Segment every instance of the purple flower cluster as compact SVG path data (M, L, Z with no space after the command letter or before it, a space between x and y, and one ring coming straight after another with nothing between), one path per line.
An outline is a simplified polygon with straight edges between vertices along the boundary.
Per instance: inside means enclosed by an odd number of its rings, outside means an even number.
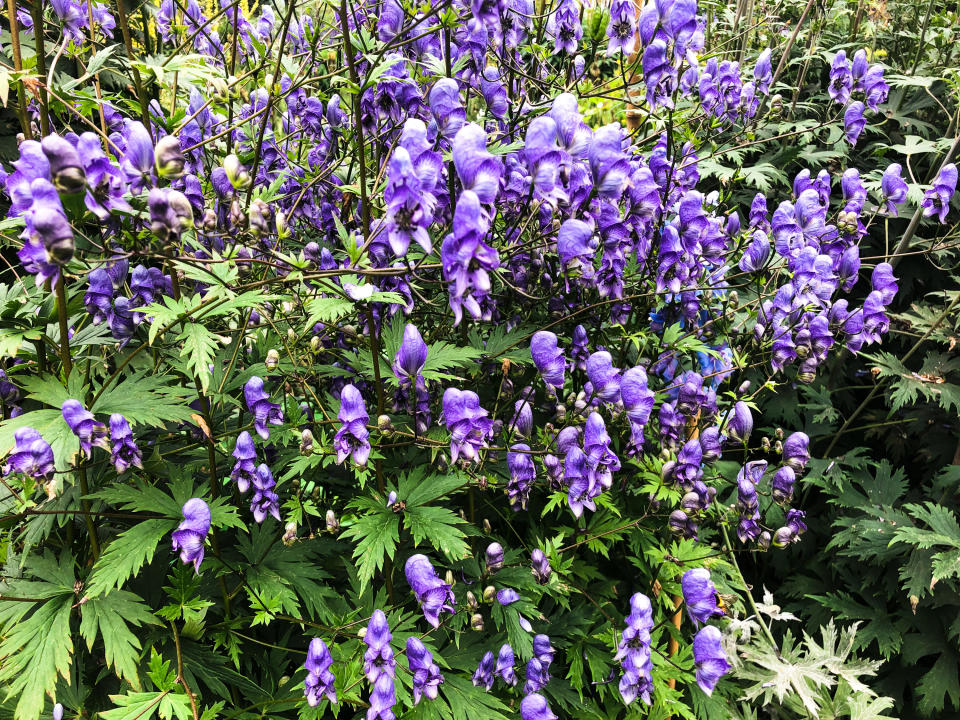
M325 696L333 704L337 704L337 694L334 686L335 678L330 669L333 663L328 647L320 638L314 638L309 644L305 666L307 673L304 683L304 694L310 707L315 707L319 704L321 696Z
M185 503L182 509L184 519L172 535L172 546L174 551L179 551L181 560L185 564L193 564L195 572L199 573L199 569L204 557L204 541L210 530L211 522L211 514L209 506L201 498L192 498Z
M418 705L424 695L429 700L434 700L438 697L439 685L443 684L444 679L436 663L434 663L432 654L416 636L410 636L407 641L406 648L409 667L413 677L413 691L414 705Z
M639 696L647 705L651 704L651 694L654 688L652 675L651 644L650 633L654 626L651 604L649 598L641 593L635 593L630 600L631 613L626 617L626 628L622 634L614 661L620 661L623 673L620 680L619 689L625 703L629 705Z
M382 610L378 609L373 612L362 641L367 647L364 656L364 672L367 680L372 687L367 715L367 720L394 720L395 716L392 708L396 705L395 682L396 663L393 650L390 645L392 637L386 617Z

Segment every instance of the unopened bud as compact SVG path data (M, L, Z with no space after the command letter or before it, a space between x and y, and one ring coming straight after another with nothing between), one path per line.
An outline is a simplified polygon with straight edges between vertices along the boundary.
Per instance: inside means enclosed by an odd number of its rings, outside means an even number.
M177 178L183 175L186 161L180 147L179 139L173 135L167 135L159 139L155 147L154 154L157 174L162 178Z
M232 186L236 189L246 189L251 184L252 179L248 171L242 164L238 157L234 153L224 157L223 168Z
M783 446L781 441L778 440L774 445L774 451L778 454L782 454L783 450Z
M456 581L453 574L451 570L447 570L445 574L445 580L446 584L452 587L456 584Z
M285 527L285 531L281 541L287 546L292 546L295 542L297 538L297 522L290 522Z
M387 437L393 434L394 429L391 418L388 415L384 414L378 417L378 428L383 435Z
M327 510L325 518L326 528L328 532L332 533L336 533L339 529L339 523L333 510Z
M312 351L316 352L320 348L321 342L319 336L314 335L310 341L310 347Z
M761 447L764 452L770 452L771 448L771 442L768 436L761 439Z
M466 594L466 604L469 610L473 611L477 610L478 606L478 602L475 595L470 590Z
M484 602L490 603L493 602L496 596L496 591L495 587L491 585L484 588L482 597L483 597Z
M492 527L489 520L490 519L484 518L482 523L484 530L488 534L492 532Z
M275 222L277 234L280 239L288 238L291 235L287 226L287 217L285 211L276 211Z
M300 451L301 455L308 456L312 454L314 449L314 437L311 430L308 428L302 431L301 436Z
M484 627L484 621L482 615L478 613L474 613L471 617L470 624L471 629L475 631L479 632L483 631Z
M265 360L266 370L271 371L276 369L279 363L280 358L279 353L276 349L271 348L267 353Z
M767 531L763 531L760 536L758 540L758 546L761 550L766 551L770 549L771 543L771 534Z
M775 435L778 440L782 440L784 438L785 434L785 433L782 427L777 427L775 430Z

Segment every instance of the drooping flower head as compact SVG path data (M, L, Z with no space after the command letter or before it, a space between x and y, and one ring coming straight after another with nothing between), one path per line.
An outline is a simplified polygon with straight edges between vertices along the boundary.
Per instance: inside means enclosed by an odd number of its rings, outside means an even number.
M531 551L531 568L534 576L538 583L542 585L548 583L552 574L552 570L548 559L543 551L538 548Z
M241 494L246 493L255 474L257 453L251 435L246 431L242 431L238 437L232 454L237 460L231 473L231 478L236 484Z
M432 654L418 637L412 636L407 639L406 648L410 670L413 676L413 691L414 705L417 705L424 696L430 700L435 700L438 695L439 685L443 683L444 679L437 665L433 660Z
M259 464L252 478L254 493L251 498L251 511L257 524L262 523L268 514L280 521L279 506L279 498L274 489L276 484L271 471L266 464Z
M472 681L474 686L482 686L488 691L492 688L494 681L494 670L495 668L493 651L488 651L483 656L473 676Z
M522 720L557 720L557 716L552 712L545 698L541 695L537 693L532 693L525 696L521 702L521 716Z
M244 386L244 397L248 411L254 416L254 426L258 435L264 439L269 439L269 430L267 423L278 425L283 423L283 412L280 405L269 401L269 394L265 392L263 379L253 375Z
M488 412L480 407L478 395L471 391L461 391L455 388L448 388L443 394L443 412L446 425L451 434L451 463L461 457L471 462L477 462L479 450L485 447L493 429L493 422L488 416Z
M504 644L500 649L497 658L494 675L501 677L506 684L510 686L515 686L518 682L515 670L515 656L512 647L508 644Z
M204 541L210 530L211 522L211 515L209 506L201 498L192 498L185 503L182 509L184 519L172 535L172 545L174 552L179 550L181 561L185 564L193 564L197 574L204 557Z
M881 193L886 206L887 214L894 218L898 216L897 206L901 204L906 200L908 188L906 181L902 178L902 166L898 163L893 163L886 168L883 174L881 182Z
M428 558L421 554L415 554L408 559L405 565L405 574L408 582L424 612L424 616L433 627L439 627L439 614L445 610L453 614L455 601L450 585L446 584L438 576Z
M367 720L391 720L395 717L392 709L396 703L395 688L394 683L396 663L390 643L392 637L386 617L382 610L376 609L372 615L363 638L366 645L364 671L368 681L373 686L370 698L370 706L367 711Z
M36 479L44 478L48 479L52 477L54 472L54 457L51 447L35 429L30 427L20 427L14 433L15 447L7 458L7 462L3 469L4 477L13 473L21 473Z
M485 556L486 571L494 573L502 568L504 563L504 549L500 543L494 542L486 547Z
M72 432L79 438L82 451L87 457L91 456L92 446L100 447L106 450L110 449L107 437L107 429L105 425L95 420L94 415L85 409L81 403L74 399L67 399L62 406L62 414L64 419Z
M722 638L720 630L713 626L708 625L702 628L696 635L693 642L693 649L697 684L707 695L711 695L717 683L730 669L730 665L722 648Z
M940 222L944 224L951 199L956 190L958 178L958 171L955 164L951 163L942 167L934 181L932 186L924 195L921 205L924 217L931 217L936 215Z
M531 354L535 365L546 383L555 388L562 388L564 384L564 374L566 363L563 352L558 346L558 339L554 333L547 331L537 331L531 339Z
M128 420L121 414L115 413L110 416L110 437L112 442L111 459L117 473L124 473L131 465L142 469L142 453L134 442L131 429Z
M681 584L684 601L691 619L696 624L705 623L713 617L723 616L724 612L719 608L717 600L717 592L708 570L704 568L696 568L686 571L682 577Z
M651 649L651 640L650 633L654 626L651 604L649 598L641 593L635 593L630 600L631 613L626 617L626 627L623 631L615 659L620 661L623 672L619 684L619 688L625 704L629 705L639 696L648 706L651 702L650 696L653 691Z

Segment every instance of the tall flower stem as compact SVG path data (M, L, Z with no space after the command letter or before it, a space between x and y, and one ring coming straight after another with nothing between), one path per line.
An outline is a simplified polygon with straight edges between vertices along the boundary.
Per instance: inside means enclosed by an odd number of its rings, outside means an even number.
M68 379L72 371L72 362L69 344L69 324L64 272L61 270L58 276L55 289L59 328L60 334L60 355L64 380Z
M11 38L11 46L14 64L14 69L18 72L22 71L22 59L19 35L19 24L17 16L17 0L7 0L7 8L10 26ZM31 139L32 135L26 101L25 91L22 82L16 82L17 96L17 112L25 138Z
M720 525L724 540L727 556L730 560L736 572L742 586L746 592L748 603L752 612L756 618L765 636L776 653L780 658L780 650L766 622L761 615L757 607L750 587L747 583L737 561L729 535L726 524Z
M34 23L34 34L36 49L37 74L41 77L46 77L46 55L44 37L43 4L43 0L35 0L31 6L31 13ZM38 88L39 98L41 133L44 137L50 133L47 87L43 85Z
M125 49L129 60L133 61L134 55L132 41L126 9L125 0L116 0L117 14ZM141 120L149 133L151 128L148 111L148 101L145 93L141 75L136 67L131 67L134 85L140 107Z

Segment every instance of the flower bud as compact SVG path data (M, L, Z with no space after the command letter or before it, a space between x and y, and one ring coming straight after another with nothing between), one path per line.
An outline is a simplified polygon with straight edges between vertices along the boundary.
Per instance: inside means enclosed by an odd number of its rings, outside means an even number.
M795 530L787 526L784 526L775 531L772 542L772 546L779 548L784 547L792 542L796 536Z
M317 352L319 350L321 342L319 336L314 335L310 341L310 347L313 352Z
M769 437L763 437L761 441L761 447L764 452L771 452L771 442Z
M271 371L276 369L280 361L279 352L275 349L271 348L267 353L265 360L266 370Z
M475 631L479 632L483 631L484 627L484 623L482 615L478 613L474 613L471 617L470 622L470 627Z
M379 416L377 422L378 428L385 437L388 437L394 433L394 429L391 418L385 414Z
M283 544L287 546L292 546L295 542L297 538L297 522L290 522L285 527L285 531L282 537Z
M308 456L313 453L314 445L314 437L310 429L308 428L303 430L301 434L300 453L301 455Z
M470 611L474 611L478 609L479 605L475 595L470 591L468 591L465 596L466 600L466 605Z
M336 533L339 529L339 523L333 510L327 510L325 518L326 530L331 533Z
M682 497L681 506L684 512L688 516L692 516L701 510L701 497L695 492L688 492Z
M489 520L490 519L484 518L482 523L484 530L488 534L492 532L492 527Z
M258 198L251 202L247 218L250 231L256 237L269 233L270 230L268 220L270 216L270 210L266 203Z
M456 584L455 578L451 570L447 570L445 574L445 578L444 579L446 584L452 587Z
M224 157L223 168L232 186L236 189L246 189L251 184L252 179L249 173L234 153Z
M751 386L751 381L746 380L738 387L737 394L741 396L747 394Z
M278 238L284 239L290 236L290 232L287 225L287 216L285 212L278 210L275 215L275 222Z
M485 602L490 603L495 599L496 595L496 591L495 587L491 585L484 588L482 597Z
M388 495L386 505L389 508L397 503L398 496L395 491L391 491Z
M80 156L76 148L66 139L56 134L52 134L43 138L41 142L41 148L50 165L50 172L54 185L59 193L72 194L83 192L86 184L85 174Z
M778 440L774 445L774 452L778 454L782 454L783 450L783 446L782 442Z
M486 570L491 573L495 573L503 567L504 559L504 550L501 544L493 541L487 548L485 552Z
M185 158L181 150L179 139L172 135L166 135L157 142L154 152L156 170L159 177L168 179L177 178L184 174Z
M758 540L758 546L761 550L766 551L770 549L771 543L771 534L767 531L763 531L760 536Z
M552 569L548 559L543 551L539 549L534 549L531 554L531 567L532 573L539 584L543 585L549 582L552 573Z
M202 229L208 232L212 232L216 231L218 224L216 213L210 209L206 209L200 223Z

